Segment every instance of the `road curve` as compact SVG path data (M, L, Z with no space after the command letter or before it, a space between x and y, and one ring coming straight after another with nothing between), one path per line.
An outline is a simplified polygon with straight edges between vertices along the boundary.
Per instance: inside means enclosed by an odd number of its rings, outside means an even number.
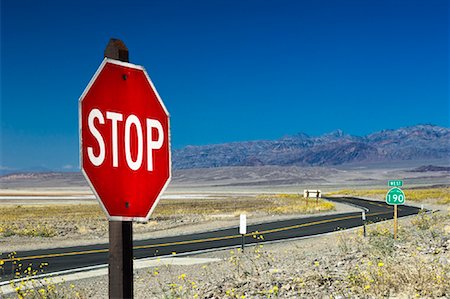
M38 274L47 274L62 271L106 264L108 255L108 244L91 245L18 252L11 259L6 252L0 255L0 260L4 263L0 272L0 282L5 282L14 278L16 272L21 272L21 277L25 276L23 271L30 267L38 272ZM359 212L348 213L300 218L249 225L245 239L246 244L260 243L305 237L361 226L363 223ZM241 236L238 232L238 226L224 229L192 234L134 241L133 248L135 259L170 255L174 252L180 254L237 246L241 245ZM332 201L361 207L366 210L367 222L377 222L393 218L393 208L382 202L366 200L352 197L341 197L339 198L326 198ZM405 206L398 206L398 216L402 217L419 213L420 208ZM21 269L17 268L21 263Z

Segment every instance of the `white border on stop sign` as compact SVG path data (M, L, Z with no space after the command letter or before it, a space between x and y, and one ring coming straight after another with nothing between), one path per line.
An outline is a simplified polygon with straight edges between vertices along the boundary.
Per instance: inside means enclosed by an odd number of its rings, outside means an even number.
M109 58L104 58L104 59L91 79L78 101L79 127L79 132L80 168L90 187L94 193L103 210L107 216L108 220L115 221L127 221L144 222L148 221L151 215L158 204L162 194L164 193L170 182L172 177L172 172L171 165L172 167L171 154L171 146L170 115L163 102L159 94L145 69L143 66L133 64ZM167 127L168 125L168 146L169 168L169 176L165 184L158 195L152 207L146 217L133 217L111 216L107 210L89 179L89 178L83 168L82 134L81 107L82 101L104 67L108 63L109 63L143 71L160 104L163 108L167 116L168 120Z

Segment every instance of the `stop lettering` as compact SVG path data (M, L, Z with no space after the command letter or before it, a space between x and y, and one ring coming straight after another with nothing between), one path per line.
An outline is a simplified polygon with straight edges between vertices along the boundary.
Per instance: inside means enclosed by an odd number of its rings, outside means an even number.
M157 150L162 147L164 140L163 129L161 124L158 120L146 118L145 123L146 125L145 134L141 123L139 119L136 115L131 114L126 118L125 123L124 135L122 138L123 142L121 144L124 148L126 160L128 167L133 170L139 169L142 164L144 149L144 140L146 140L147 162L147 171L153 171L153 150ZM99 167L104 162L106 153L105 140L95 125L96 120L100 125L105 125L105 117L99 109L92 109L88 117L88 124L90 133L96 138L99 150L97 156L94 152L94 147L88 146L87 149L89 159L92 164ZM114 112L106 111L106 119L110 121L111 135L111 145L110 149L112 153L112 167L119 167L118 149L119 145L118 127L123 121L123 114ZM137 137L137 153L135 159L133 159L131 149L131 135L133 129ZM157 139L152 138L153 129L157 130Z

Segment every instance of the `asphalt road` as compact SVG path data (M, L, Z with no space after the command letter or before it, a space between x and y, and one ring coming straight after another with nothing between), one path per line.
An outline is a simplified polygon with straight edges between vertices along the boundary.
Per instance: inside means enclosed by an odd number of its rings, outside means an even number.
M39 274L48 273L106 264L108 255L108 244L96 244L98 245L80 246L29 251L16 252L13 258L8 257L7 253L2 254L0 258L4 263L0 272L0 282L12 280L16 272L21 272L21 277L26 276L25 270L30 267ZM245 243L250 244L303 237L326 233L355 227L363 225L360 212L338 214L294 219L262 223L248 226L245 238ZM173 251L179 254L235 246L239 246L242 238L237 227L225 229L170 237L134 241L134 255L135 259L150 257L172 255ZM393 218L393 207L381 202L370 201L356 198L347 197L329 199L334 201L358 206L366 209L367 222L377 222ZM402 217L419 213L419 208L408 206L398 206L398 216Z

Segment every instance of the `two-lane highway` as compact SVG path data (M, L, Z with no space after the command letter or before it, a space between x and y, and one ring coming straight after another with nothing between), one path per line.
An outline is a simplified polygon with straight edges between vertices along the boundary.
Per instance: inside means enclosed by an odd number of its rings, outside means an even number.
M16 272L21 272L22 278L24 275L23 271L30 266L41 274L107 264L108 250L108 244L99 244L95 245L81 246L17 252L12 259L4 252L0 257L3 262L3 268L0 272L0 281L8 281L14 278ZM311 236L361 226L363 223L359 212L348 213L300 218L249 225L245 239L246 244L260 243ZM174 252L179 254L237 246L241 245L241 236L237 227L192 234L152 239L134 241L134 255L135 259L170 255ZM349 197L343 198L327 198L333 201L358 206L366 210L367 222L377 222L393 218L393 208L382 202L372 201ZM398 206L399 217L417 214L420 209L415 207L407 206ZM21 263L21 271L17 268ZM44 263L45 267L40 267Z

